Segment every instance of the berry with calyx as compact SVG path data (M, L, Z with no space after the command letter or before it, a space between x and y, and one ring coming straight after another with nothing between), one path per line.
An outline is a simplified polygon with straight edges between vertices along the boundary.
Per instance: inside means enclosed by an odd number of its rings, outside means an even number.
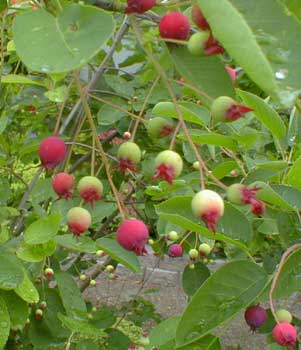
M193 4L191 14L192 20L200 29L205 30L210 30L210 27L202 12L200 8L197 4Z
M96 256L101 257L105 255L105 252L102 250L97 250L96 252Z
M93 176L86 176L82 178L81 178L79 182L78 181L77 189L81 197L84 201L84 203L89 203L93 207L95 201L98 201L102 199L103 189L103 185L102 183L97 177Z
M53 278L54 274L54 272L52 268L47 268L44 270L44 274L45 278L47 278L49 280Z
M197 258L198 258L199 254L198 250L196 249L190 249L188 253L189 257L193 260Z
M198 250L201 256L207 257L211 252L212 248L206 243L202 243L201 245L200 243Z
M181 245L179 244L174 244L170 245L168 252L168 255L171 257L181 257L183 254L183 249Z
M293 319L292 314L287 310L283 309L279 309L278 311L277 309L276 316L277 318L280 323L283 322L291 323Z
M111 272L113 272L115 269L113 265L107 265L106 267L106 271Z
M279 345L286 346L295 346L297 341L297 329L291 324L287 322L277 323L273 330L272 335L274 339Z
M213 191L209 190L202 190L195 195L192 200L191 204L194 215L199 218L205 222L209 230L216 233L216 224L219 218L223 216L224 212L224 204L223 200L220 195Z
M190 30L190 24L188 19L186 16L179 12L172 12L163 16L159 24L159 31L162 38L180 40L186 40L189 34Z
M136 13L141 14L149 10L156 5L156 0L127 0L127 6L125 10L126 15L127 14L131 14Z
M267 318L267 315L266 310L262 307L258 305L253 305L255 306L248 307L245 311L244 317L245 317L246 322L250 327L251 331L255 331L262 326L265 322Z
M231 98L227 96L220 96L214 100L212 105L211 108L211 112L212 118L215 123L220 122L231 122L236 120L242 117L247 113L253 111L253 109L243 105L238 104L236 101Z
M41 309L37 309L35 312L35 317L38 319L42 319L43 317L43 310Z
M123 139L125 140L129 140L131 137L131 133L128 131L127 131L123 133Z
M199 161L195 161L193 164L193 169L198 170L200 169L200 166Z
M39 308L43 310L46 310L47 309L47 305L46 301L42 301L39 305Z
M59 197L59 199L62 198L67 199L72 198L74 183L74 176L67 173L61 172L62 173L58 173L53 177L52 184L53 189L55 192Z
M124 249L135 252L138 255L145 253L147 253L145 246L148 241L149 237L149 231L147 227L141 220L133 219L124 220L117 230L117 235L116 237L118 242Z
M177 232L175 231L170 231L167 236L168 240L174 241L178 240L179 236Z
M45 169L52 169L54 168L60 163L64 160L67 150L67 148L63 140L55 136L51 136L46 138L40 143L39 150L39 155L42 165Z
M220 45L218 41L214 38L211 32L207 31L200 31L202 32L195 33L191 36L188 42L187 47L190 53L195 56L204 56L202 55L209 56L219 54L224 52L224 50Z
M67 222L69 229L75 236L79 236L84 232L90 227L92 221L90 213L85 209L80 207L75 207L71 209L70 209L67 214Z
M124 172L127 170L132 170L130 171L136 172L136 165L140 162L141 158L141 151L139 147L136 143L129 141L127 141L120 145L119 150L118 148L117 156L119 163L119 169Z
M87 277L85 274L81 274L80 276L80 280L83 281L84 281L88 278Z
M160 152L155 159L155 173L153 177L153 180L160 178L166 181L170 184L172 184L174 179L178 177L181 173L183 168L183 163L182 159L179 154L173 151L169 150L165 150L165 151Z
M163 138L169 135L173 132L174 128L174 123L170 120L160 117L155 117L147 121L147 131L149 136L155 139L158 138Z
M89 286L96 286L97 282L93 279L91 279L89 284L91 285Z

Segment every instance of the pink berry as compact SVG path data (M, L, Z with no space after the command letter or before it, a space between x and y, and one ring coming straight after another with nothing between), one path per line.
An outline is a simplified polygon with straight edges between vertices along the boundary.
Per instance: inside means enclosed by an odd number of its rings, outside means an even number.
M156 166L154 177L153 175L153 180L160 178L161 178L171 184L172 184L174 179L178 177L181 173L183 168L183 163L182 159L179 154L173 151L169 150L165 150L165 151L160 152L155 159L155 168Z
M181 245L179 244L174 244L170 245L168 252L168 255L171 257L181 257L183 254L183 249Z
M186 16L179 12L172 12L163 16L159 24L159 28L160 34L162 38L171 39L182 40L186 40L189 34L190 30L190 26L188 18Z
M74 184L74 177L71 175L67 173L61 172L62 173L57 173L54 177L52 181L52 185L53 189L59 197L59 198L63 198L67 199L72 197L72 195Z
M154 6L156 5L156 0L127 0L127 6L124 12L128 14L137 13L141 14L149 10Z
M101 181L97 178L94 176L86 176L82 178L81 178L77 186L78 191L81 197L84 201L84 203L90 203L93 208L93 206L95 201L97 201L101 200L103 192L103 185Z
M247 308L244 315L246 322L250 327L251 330L254 331L261 327L265 322L267 318L267 314L265 309L259 305L255 305Z
M192 20L200 29L205 30L210 30L210 27L199 6L196 4L194 4L192 8L191 14Z
M42 141L40 144L39 149L39 156L43 167L47 169L51 169L55 168L58 164L64 160L67 150L67 148L63 140L55 136L50 136Z
M274 328L272 334L275 341L279 344L283 346L295 346L297 339L297 331L295 327L289 323L285 322L281 322L283 323L278 323Z
M192 200L191 204L194 215L204 221L209 229L213 232L216 232L216 224L219 218L223 216L224 212L224 204L223 200L220 195L213 191L209 190L202 190L195 195Z
M138 255L146 253L145 246L148 241L149 237L149 232L147 227L141 220L133 219L128 219L123 221L123 222L119 227L117 231L117 240L120 245L126 250L133 251Z
M71 209L70 209L67 214L67 221L69 229L76 236L80 236L80 234L86 231L90 226L92 221L90 213L85 209L80 207L75 207Z

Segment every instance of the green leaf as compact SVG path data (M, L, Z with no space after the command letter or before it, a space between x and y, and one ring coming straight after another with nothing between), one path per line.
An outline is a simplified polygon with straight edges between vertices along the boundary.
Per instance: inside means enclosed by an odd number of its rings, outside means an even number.
M16 252L17 256L21 259L28 262L37 262L42 261L45 257L50 256L55 252L56 248L56 242L53 240L51 240L45 243L33 245L29 245L23 242L23 244L19 247L18 248Z
M21 284L24 278L24 274L22 265L19 262L17 258L13 255L5 252L1 252L0 255L0 289L9 290L14 289L19 285Z
M234 151L238 149L238 145L236 141L232 138L231 137L215 133L210 132L200 131L193 129L191 130L190 131L190 135L193 142L197 144L204 145L202 144L213 145L223 147L225 147ZM177 136L181 140L187 140L186 136L183 134L181 134Z
M34 80L31 79L25 76L14 74L9 74L1 77L1 83L6 84L16 84L29 85L33 85L45 87L45 86L42 82Z
M8 339L9 334L10 330L10 319L9 314L6 303L5 303L4 299L0 296L0 323L1 327L0 338L0 349L3 349Z
M64 272L56 273L56 280L58 285L59 293L61 297L64 307L68 315L77 319L82 318L80 319L86 318L87 314L86 304L85 303L81 293L76 283L73 278L69 273Z
M10 292L4 292L0 293L0 297L2 297L7 305L9 306L8 310L10 317L11 327L13 328L22 329L25 324L29 314L29 308L26 302L20 298L12 291Z
M219 179L221 179L230 174L231 171L238 168L237 162L235 161L226 161L218 164L212 171L213 175Z
M231 319L253 301L260 293L264 288L268 280L268 276L262 268L251 262L243 260L244 261L233 261L223 266L219 269L210 277L205 282L195 294L186 309L178 325L176 333L176 342L177 346L187 345L202 337L218 326Z
M288 173L286 179L286 183L300 190L301 190L301 178L300 174L301 166L301 155L293 164Z
M113 350L128 349L132 343L132 342L124 333L117 329L110 329L106 332L108 333L107 344L108 342L107 349L109 350Z
M122 248L115 240L107 238L101 238L96 241L99 249L103 250L115 260L127 267L132 271L135 272L139 272L141 268L140 269L140 264L135 254Z
M86 253L95 253L97 250L97 246L95 242L90 238L86 236L75 237L73 234L65 234L63 235L59 235L55 237L57 244L69 250L81 252Z
M273 71L268 61L257 42L250 28L241 14L228 0L213 0L209 1L205 0L197 0L198 3L214 34L230 55L245 71L253 81L269 94L275 94L277 87L275 80Z
M195 57L188 51L186 47L178 47L174 46L171 51L171 56L179 73L185 80L189 84L197 88L200 92L199 94L200 98L204 99L204 93L210 96L208 97L215 98L222 95L234 97L235 93L230 76L219 58L211 56L212 57ZM204 103L210 106L211 102L206 96Z
M263 100L259 97L251 93L237 89L239 95L247 106L253 109L253 113L258 120L266 126L275 137L279 138L283 138L286 134L286 128L284 123L278 113L269 105Z
M13 24L13 39L15 43L17 52L23 62L32 70L44 73L58 73L70 71L80 67L85 64L98 53L112 35L115 27L113 18L111 14L95 7L74 4L66 6L59 17L54 17L48 12L41 10L21 12L16 18Z
M293 187L284 185L271 185L271 187L277 194L281 196L281 198L289 204L294 210L299 211L301 210L301 191Z
M5 0L0 0L0 11L4 11L7 7L7 1Z
M19 298L21 298L28 303L37 303L39 300L39 294L37 290L34 285L29 278L25 269L26 268L23 269L24 273L24 278L21 284L18 285L15 289L15 293L21 297Z
M97 114L98 123L101 125L109 125L113 124L118 121L122 118L128 115L126 114L128 113L119 110L109 105L104 104L99 110ZM107 98L106 100L112 103L125 110L126 111L128 110L128 106L126 102L122 99L118 97L113 97L109 99Z
M149 336L150 341L150 345L149 348L153 347L151 346L156 346L160 348L165 344L174 339L176 334L176 329L178 325L180 320L180 316L174 316L174 317L167 319L160 323L153 329L152 330Z
M288 10L294 14L300 21L301 19L301 5L299 0L281 0L282 3L286 6Z
M169 117L170 118L178 119L178 116L174 103L170 102L160 102L156 104L152 110L152 115L157 116ZM185 121L197 124L202 126L206 124L205 123L204 121L200 116L200 115L191 110L190 109L179 104L179 109L181 110L182 116Z
M30 245L34 245L43 243L47 242L55 237L60 227L61 219L61 214L52 214L47 217L42 218L29 225L25 232L24 237L25 243Z
M210 271L207 266L200 262L194 264L194 268L192 270L189 265L186 266L183 273L182 278L182 283L184 291L188 296L192 296L206 280L210 275Z

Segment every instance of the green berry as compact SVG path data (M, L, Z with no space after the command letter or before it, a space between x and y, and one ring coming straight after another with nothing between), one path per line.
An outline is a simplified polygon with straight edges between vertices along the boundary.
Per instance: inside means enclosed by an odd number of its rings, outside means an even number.
M204 51L205 45L208 40L210 36L210 32L208 31L202 31L200 32L194 33L190 38L188 42L187 47L190 53L195 56L200 56L204 55Z
M160 152L155 159L155 164L156 168L157 168L163 165L168 166L172 168L174 172L174 178L178 177L181 173L183 168L183 162L181 156L177 153L173 151L169 150L165 150L165 151Z
M96 281L92 279L90 282L90 286L96 286Z
M178 240L179 236L177 232L175 231L171 231L167 234L169 235L167 236L169 240L174 241Z
M148 242L149 245L153 245L154 244L154 240L153 239L149 239Z
M104 255L104 251L102 250L97 250L96 252L96 256L101 257Z
M194 259L198 258L199 254L198 250L196 249L190 249L188 255L189 253L189 257L192 259Z
M81 282L82 281L86 280L87 276L85 274L81 274L80 277Z
M227 116L226 114L230 107L237 104L236 101L231 98L227 96L220 96L213 101L211 108L211 113L214 123L221 122L228 122Z
M200 245L198 249L200 254L204 256L208 256L210 253L212 249L207 243L204 243L200 244Z
M242 192L245 187L245 185L237 183L235 184L233 184L227 188L226 194L229 201L235 204L241 205L244 204L242 196Z
M291 314L288 310L283 309L279 309L276 313L277 318L279 322L284 322L291 323L293 318Z
M174 125L172 121L161 117L157 117L150 119L147 123L147 130L148 134L150 137L155 139L164 137L169 135L172 131L174 127Z
M193 168L196 170L199 170L200 168L200 166L199 161L195 161L193 164Z
M119 159L128 160L135 164L139 163L141 159L141 151L139 147L136 143L129 141L122 143L118 150L117 154L117 158Z
M111 272L115 270L113 269L115 269L113 265L107 265L106 267L106 271Z
M193 270L194 268L195 270L195 264L189 264L189 268Z

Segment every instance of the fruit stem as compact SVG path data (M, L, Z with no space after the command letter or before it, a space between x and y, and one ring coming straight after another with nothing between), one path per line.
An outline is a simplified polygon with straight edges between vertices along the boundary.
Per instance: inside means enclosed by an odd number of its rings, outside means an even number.
M172 150L173 150L176 140L176 137L179 131L181 124L182 123L178 122L174 130L170 144L169 149Z
M91 176L94 176L95 170L95 135L93 132L92 139L92 146L91 163Z
M189 231L182 239L179 243L179 245L182 245L185 240L189 238L189 237L192 233L192 231Z
M111 176L111 172L110 165L103 148L101 143L98 137L97 130L94 123L90 108L87 101L85 92L81 86L78 70L73 73L74 75L75 81L78 89L85 113L93 133L95 137L96 146L100 151L107 175L112 191L116 200L117 204L122 220L126 219L125 218L125 213L119 197L118 192L114 184Z
M183 82L181 80L181 82L175 79L169 79L172 81L181 85L183 85L187 87L192 90L193 90L200 95L206 98L207 100L211 101L215 100L213 98L204 92L205 91L200 90L192 85L188 84L189 83Z
M299 244L296 244L287 249L282 256L276 272L274 276L269 294L269 298L270 308L273 315L277 323L279 323L279 321L277 317L273 302L273 293L277 285L278 280L283 267L288 257L295 251L301 249L301 244L297 243Z

